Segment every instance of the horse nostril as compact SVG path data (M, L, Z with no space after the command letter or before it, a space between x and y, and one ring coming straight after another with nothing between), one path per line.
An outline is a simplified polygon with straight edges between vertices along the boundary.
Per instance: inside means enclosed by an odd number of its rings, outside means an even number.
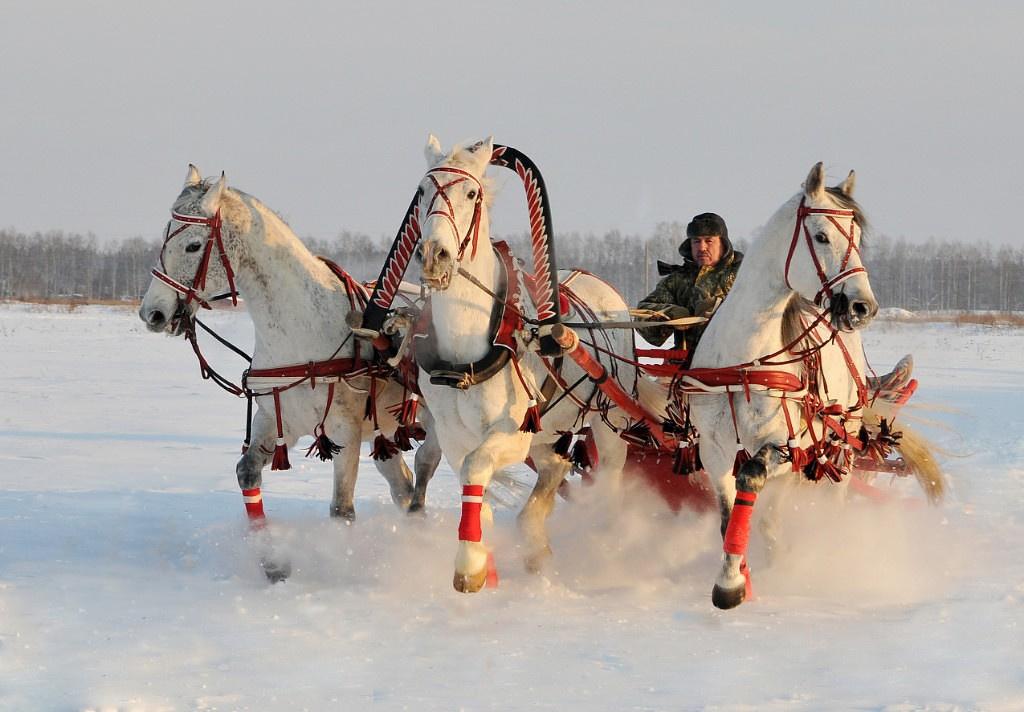
M166 322L166 318L164 314L160 310L156 310L151 313L149 319L149 323L153 325L158 325L162 324Z

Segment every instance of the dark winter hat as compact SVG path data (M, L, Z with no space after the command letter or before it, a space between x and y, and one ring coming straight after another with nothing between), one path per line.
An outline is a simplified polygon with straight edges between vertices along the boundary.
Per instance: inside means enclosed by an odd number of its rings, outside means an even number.
M687 227L686 232L688 238L704 236L718 235L727 240L728 238L728 232L726 224L723 218L714 213L703 213L694 217Z
M690 246L691 238L715 235L719 235L722 243L722 253L723 259L733 251L728 235L728 230L724 219L717 214L708 212L696 215L688 225L686 229L687 239L682 242L677 250L685 260L692 260Z

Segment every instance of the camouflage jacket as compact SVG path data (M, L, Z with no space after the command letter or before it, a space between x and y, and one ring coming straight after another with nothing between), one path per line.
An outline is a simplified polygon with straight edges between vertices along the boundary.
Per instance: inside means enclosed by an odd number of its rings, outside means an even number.
M696 315L697 307L703 303L718 298L724 298L731 288L744 255L731 250L713 267L702 268L691 260L686 260L683 265L669 265L659 261L659 273L665 275L651 293L637 304L639 309L661 310L674 305L686 308L691 315ZM661 346L671 333L674 337L674 348L687 348L692 353L705 329L706 323L683 330L677 330L670 327L650 327L638 330L644 339L656 346Z

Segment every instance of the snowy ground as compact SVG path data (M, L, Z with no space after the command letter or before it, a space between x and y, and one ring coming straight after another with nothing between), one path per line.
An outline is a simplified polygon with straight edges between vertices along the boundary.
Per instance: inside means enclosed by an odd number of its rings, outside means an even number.
M751 543L756 599L729 613L713 609L709 595L721 552L716 518L671 513L655 498L635 492L615 519L597 492L559 506L550 521L556 560L546 577L521 571L512 509L498 507L491 537L502 578L500 587L471 596L450 587L460 501L453 474L443 464L429 494L428 518L412 522L392 509L385 485L364 453L354 526L327 519L330 468L294 455L292 471L266 474L266 508L295 568L290 581L270 586L257 565L233 471L244 427L244 404L201 379L187 343L148 334L132 311L107 308L58 309L3 304L0 323L0 710L523 710L1024 710L1024 468L1022 330L890 322L873 325L866 338L869 357L881 372L907 351L916 356L917 403L937 407L921 414L941 424L926 431L958 456L942 457L955 491L939 509L857 503L838 510L823 483L795 498L786 529L790 552L776 567L765 566L763 548ZM244 343L249 337L245 314L217 314L209 320ZM234 376L241 361L210 346L216 364Z

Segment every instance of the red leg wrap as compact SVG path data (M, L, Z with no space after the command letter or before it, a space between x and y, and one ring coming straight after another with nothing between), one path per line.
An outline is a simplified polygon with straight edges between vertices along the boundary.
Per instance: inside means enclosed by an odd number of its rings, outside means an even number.
M498 574L492 553L488 552L487 559L487 575L485 583L485 588L497 588L499 585L499 578Z
M459 527L459 540L464 541L480 542L482 538L480 515L483 501L484 486L480 485L464 485L462 499L462 515Z
M246 489L242 490L243 499L248 517L251 525L255 528L263 527L265 520L265 516L262 498L261 489L259 487L251 489Z
M745 555L750 533L750 523L754 504L757 498L757 493L738 491L735 500L733 510L728 523L723 544L723 551L728 554Z

